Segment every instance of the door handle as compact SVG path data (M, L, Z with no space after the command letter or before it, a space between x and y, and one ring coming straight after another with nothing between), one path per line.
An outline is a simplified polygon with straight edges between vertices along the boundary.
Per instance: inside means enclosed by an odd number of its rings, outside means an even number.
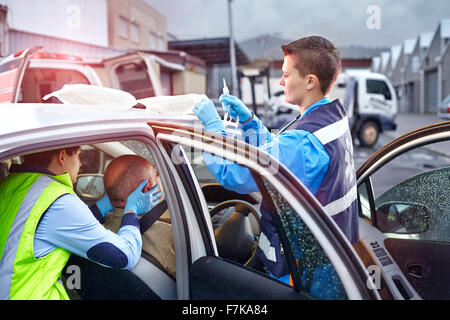
M418 281L422 282L427 281L428 275L429 277L430 270L429 268L421 264L412 264L408 265L406 270L407 272L408 277L409 277Z

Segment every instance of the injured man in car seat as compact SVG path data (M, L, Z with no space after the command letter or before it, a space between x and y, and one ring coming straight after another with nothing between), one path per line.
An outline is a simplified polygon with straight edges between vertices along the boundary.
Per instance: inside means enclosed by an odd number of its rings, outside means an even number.
M163 192L158 172L154 165L144 158L136 155L123 155L113 160L105 170L104 179L105 190L112 204L116 209L106 214L104 218L104 227L116 233L117 233L120 227L124 209L128 195L133 192L142 180L147 179L148 183L143 192L150 190L158 184L162 193L161 198L165 198ZM163 200L156 206L147 213L140 216L140 222L142 238L142 251L144 258L147 254L152 258L171 276L175 279L176 275L175 255L172 228L170 222L170 218L166 202Z

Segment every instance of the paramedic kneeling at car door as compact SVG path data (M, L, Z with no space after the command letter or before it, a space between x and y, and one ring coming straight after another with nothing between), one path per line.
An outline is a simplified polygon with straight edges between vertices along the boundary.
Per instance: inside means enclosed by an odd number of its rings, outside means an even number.
M273 155L297 176L310 191L314 194L347 237L352 244L358 241L356 189L352 142L347 116L339 100L330 101L327 96L341 69L340 54L331 42L321 37L313 36L300 39L282 47L285 55L280 83L284 88L287 102L298 105L301 115L280 135L272 135L256 116L235 96L223 94L219 100L227 106L233 118L239 118L243 127L245 140ZM289 270L280 249L280 240L270 215L264 211L264 202L262 206L261 235L257 255L273 275L284 281L289 279ZM241 193L250 193L258 190L249 170L240 166L205 153L204 157L206 165L219 182L226 188ZM194 111L202 122L205 129L226 135L223 125L212 103L206 99L201 101L194 107Z
M121 227L117 235L105 229L98 221L86 205L74 194L73 185L76 181L80 165L79 155L81 147L48 151L24 156L24 164L11 166L9 176L0 183L0 226L2 231L0 235L0 299L69 299L59 279L63 268L72 253L108 267L130 269L134 267L140 257L142 244L139 226L138 214L145 213L158 203L158 194L155 188L145 193L141 191L149 182L144 181L128 196ZM96 203L101 212L111 211L113 207L106 196Z

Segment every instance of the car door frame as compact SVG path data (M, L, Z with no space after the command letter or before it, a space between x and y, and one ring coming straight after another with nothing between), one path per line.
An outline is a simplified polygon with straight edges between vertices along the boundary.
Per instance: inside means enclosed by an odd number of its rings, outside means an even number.
M161 182L164 188L173 230L177 278L176 285L177 299L189 300L188 273L192 248L189 244L192 240L196 241L195 251L202 252L201 245L198 239L202 239L200 232L195 225L196 222L185 218L194 216L193 210L188 201L182 201L183 197L187 198L186 193L176 172L171 165L163 155L151 128L146 123L145 119L123 119L119 122L112 120L103 122L100 126L98 120L81 124L77 123L61 126L51 126L29 131L14 133L14 140L10 135L6 135L4 141L0 141L0 159L23 154L38 149L52 149L61 146L68 147L83 144L94 144L102 142L125 140L134 140L141 141L150 146L156 165L161 176Z
M176 124L171 124L154 121L149 123L156 135L157 140L196 148L204 152L211 153L228 160L243 164L269 181L283 195L307 226L313 233L334 266L346 290L349 299L379 299L379 293L367 286L368 274L357 254L345 236L337 225L326 213L318 201L291 172L271 156L244 142L224 137L221 135L205 131L199 128ZM264 163L275 163L280 170L274 173L263 167ZM255 161L250 158L251 153L259 155ZM204 211L205 220L209 218L209 211ZM212 232L210 232L211 241L215 242Z
M365 241L369 248L372 247L369 251L375 260L378 260L376 256L372 251L381 248L385 249L384 240L389 236L399 239L408 239L409 235L394 234L392 233L384 235L377 227L377 223L375 211L375 198L373 192L373 186L371 176L386 164L401 155L411 150L431 144L450 140L450 121L443 121L408 132L379 149L368 159L361 166L356 172L357 185L358 189L358 204L360 208L360 212L361 222L369 218L366 216L362 216L361 203L359 192L359 187L364 184L369 203L370 215L370 226L364 225L363 230L366 230L368 235L367 239L378 239L374 247L370 245L375 242L370 240ZM420 299L419 295L406 278L395 261L392 263L399 269L395 271L397 281L403 281L404 288L411 299ZM394 294L394 298L404 296L401 292L395 289L395 284L389 282L390 292ZM395 270L388 270L393 274ZM387 256L392 258L388 251ZM391 282L388 278L384 281Z
M357 188L362 184L366 184L366 188L369 193L368 196L370 204L371 216L370 220L372 225L376 226L376 219L374 203L375 199L373 193L373 185L370 177L383 166L399 156L409 151L426 145L440 142L450 140L450 121L443 121L411 131L395 139L378 150L363 163L356 171ZM360 206L360 202L358 199L358 203Z

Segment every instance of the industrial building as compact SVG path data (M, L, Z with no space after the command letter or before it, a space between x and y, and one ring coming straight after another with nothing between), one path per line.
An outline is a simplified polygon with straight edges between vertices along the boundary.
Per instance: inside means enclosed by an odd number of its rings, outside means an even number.
M440 20L435 31L422 33L415 39L408 39L399 45L393 46L389 52L383 52L380 56L372 58L372 71L383 73L387 76L396 89L399 102L399 111L406 113L427 113L431 114L435 113L439 115L439 105L450 93L450 55L449 51L450 39L450 19Z

